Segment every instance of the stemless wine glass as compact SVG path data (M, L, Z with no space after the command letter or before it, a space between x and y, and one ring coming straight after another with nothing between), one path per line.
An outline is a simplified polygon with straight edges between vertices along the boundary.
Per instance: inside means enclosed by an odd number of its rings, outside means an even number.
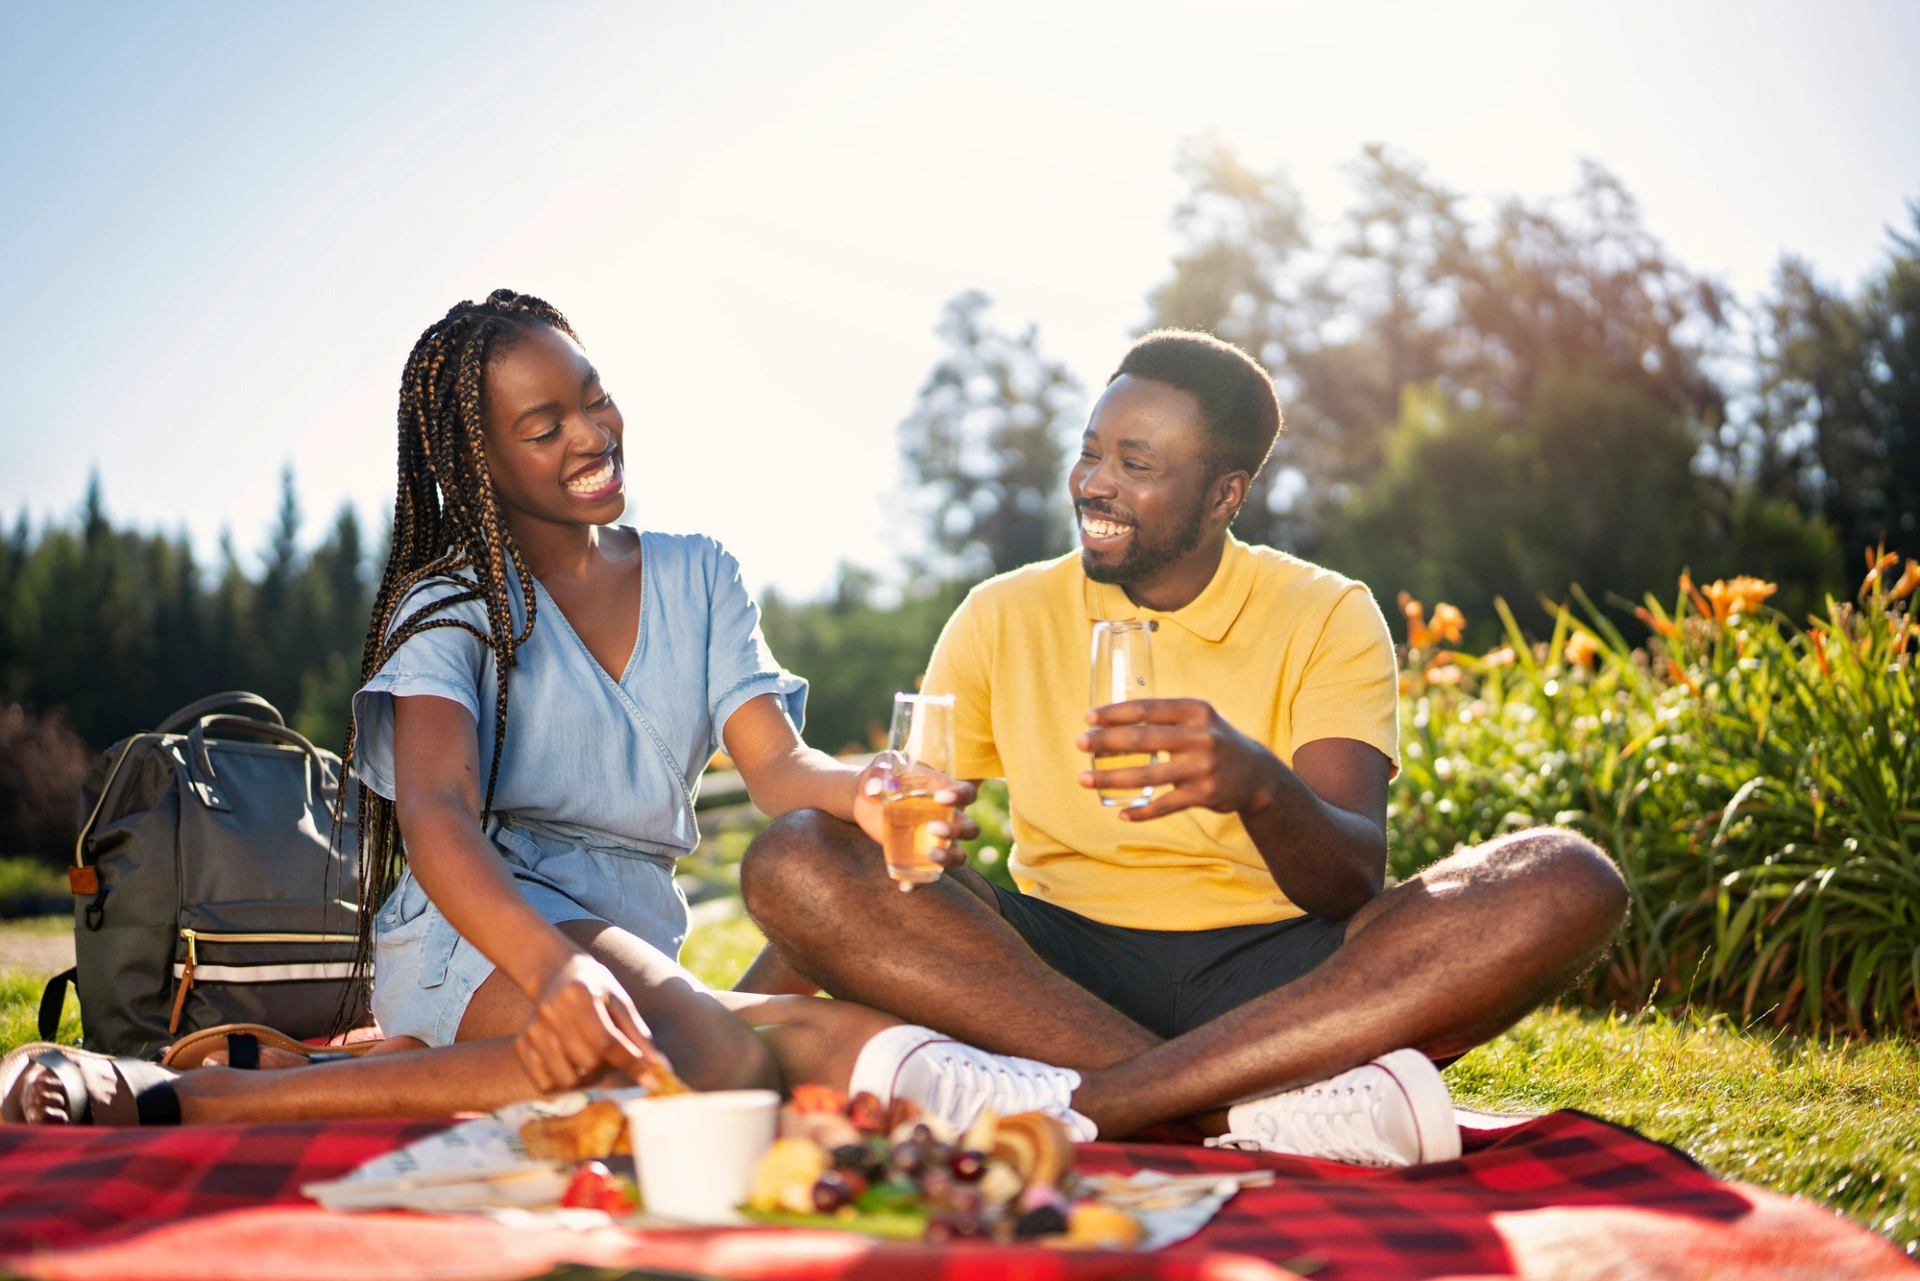
M1134 699L1154 697L1150 640L1151 624L1144 620L1096 621L1092 636L1092 673L1091 706L1096 708ZM1101 804L1111 807L1134 808L1152 799L1153 787L1124 789L1099 789ZM1094 770L1112 770L1150 765L1154 757L1149 752L1092 756Z
M935 794L951 786L954 766L954 696L904 693L895 694L888 747L893 757L882 796L883 850L888 873L903 891L939 879L944 869L930 855L944 840L929 830L931 822L954 823L954 808L935 799Z

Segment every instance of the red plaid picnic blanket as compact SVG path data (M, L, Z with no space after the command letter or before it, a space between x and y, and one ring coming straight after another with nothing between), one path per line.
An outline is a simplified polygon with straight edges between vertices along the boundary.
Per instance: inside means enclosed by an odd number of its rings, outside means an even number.
M0 1126L0 1269L34 1278L239 1279L526 1278L564 1261L661 1273L750 1278L854 1279L1027 1277L1042 1281L1093 1281L1098 1278L1243 1279L1305 1273L1323 1281L1409 1277L1793 1276L1815 1278L1913 1277L1917 1269L1890 1243L1818 1206L1719 1181L1674 1149L1582 1113L1562 1112L1467 1133L1463 1159L1409 1170L1365 1170L1319 1161L1168 1145L1094 1144L1081 1148L1081 1165L1095 1171L1235 1172L1265 1167L1277 1172L1273 1185L1243 1191L1195 1238L1151 1255L1072 1253L1035 1247L883 1245L839 1232L778 1230L632 1231L512 1228L474 1217L328 1213L300 1198L301 1184L339 1176L379 1153L432 1132L439 1124L395 1121L112 1131Z

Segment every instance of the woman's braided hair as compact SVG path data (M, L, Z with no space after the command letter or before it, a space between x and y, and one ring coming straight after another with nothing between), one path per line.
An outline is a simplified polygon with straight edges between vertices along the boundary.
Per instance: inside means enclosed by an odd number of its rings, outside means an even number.
M578 341L566 317L543 299L501 288L479 303L461 301L422 334L409 355L401 380L398 409L398 477L389 556L376 594L363 654L360 681L370 680L409 638L435 628L460 628L477 636L493 653L497 676L493 751L483 806L483 824L491 812L507 724L509 671L533 630L536 611L534 580L502 516L486 460L484 445L484 381L489 364L531 328L544 325ZM363 998L372 963L373 913L402 876L404 853L393 801L358 787L359 916L353 974L340 1019L351 1018L350 1005ZM438 576L456 588L396 621L399 606L417 584ZM476 600L485 603L487 632L460 618L436 617L452 607ZM511 621L509 564L515 573L526 622L516 633ZM342 759L351 771L357 731L350 722ZM341 787L336 831L344 814L349 788Z

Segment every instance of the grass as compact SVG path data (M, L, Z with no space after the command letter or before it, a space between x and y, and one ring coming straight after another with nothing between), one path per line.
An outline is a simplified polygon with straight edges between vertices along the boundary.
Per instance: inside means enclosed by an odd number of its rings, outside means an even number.
M1823 1202L1888 1236L1910 1254L1920 1253L1920 1045L1904 1038L1857 1040L1752 1033L1721 1017L1688 1019L1650 1011L1629 1015L1555 1009L1537 1012L1511 1031L1462 1058L1446 1075L1460 1104L1497 1112L1577 1108L1626 1125L1685 1150L1718 1174ZM762 939L750 921L738 916L694 931L681 958L690 970L715 986L729 986L758 952ZM31 1039L42 976L0 972L0 1047ZM70 1002L60 1039L78 1039L78 1025ZM47 930L46 923L10 923L0 928Z
M72 902L64 872L37 859L20 856L0 857L0 919L34 913L57 911Z
M39 1040L37 1021L39 1003L46 976L15 970L0 970L0 1049L8 1049L25 1042ZM69 997L57 1039L64 1043L78 1043L81 1038L77 1003Z
M1816 1199L1882 1232L1912 1255L1920 1252L1920 1045L1907 1038L1856 1040L1745 1031L1723 1016L1697 1018L1647 1011L1632 1015L1553 1009L1537 1012L1508 1033L1467 1055L1446 1072L1455 1099L1464 1105L1494 1111L1579 1108L1681 1148L1719 1175Z

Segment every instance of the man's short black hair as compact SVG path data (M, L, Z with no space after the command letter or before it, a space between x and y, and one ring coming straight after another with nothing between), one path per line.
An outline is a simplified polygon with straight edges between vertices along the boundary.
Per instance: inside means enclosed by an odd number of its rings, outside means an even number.
M1124 374L1165 383L1193 395L1212 436L1218 472L1241 470L1255 477L1266 461L1283 421L1271 377L1250 355L1234 345L1205 332L1163 328L1146 334L1127 352L1109 382Z

